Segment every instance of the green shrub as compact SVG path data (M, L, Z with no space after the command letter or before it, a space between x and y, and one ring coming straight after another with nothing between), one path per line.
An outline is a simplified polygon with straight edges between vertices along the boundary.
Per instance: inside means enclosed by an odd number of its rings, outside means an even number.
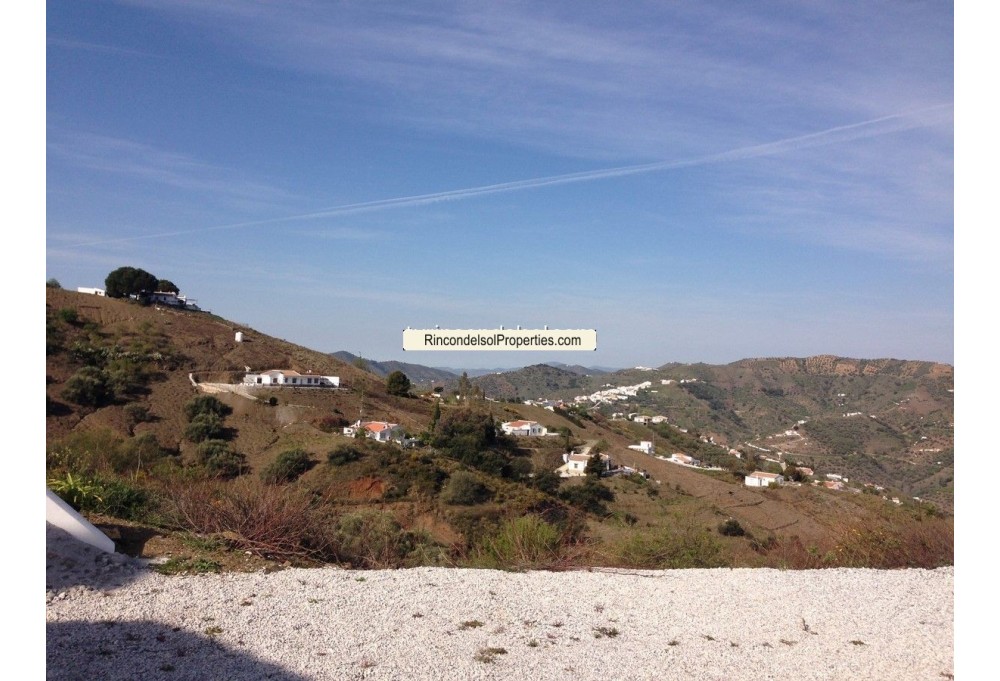
M47 486L77 511L96 513L129 520L140 520L146 517L151 507L152 496L147 490L121 479L90 478L66 473L61 477L48 479Z
M509 464L506 477L516 481L524 481L530 479L534 468L530 458L521 456L514 456L509 459Z
M708 568L727 566L727 560L720 545L714 537L702 528L666 528L647 533L638 533L630 536L615 548L615 564L628 567L655 569Z
M86 507L91 507L101 502L100 494L100 487L91 480L83 476L66 472L63 476L47 480L47 487L78 512Z
M204 467L209 474L215 477L226 478L236 477L245 473L247 468L245 455L231 450L229 443L223 440L213 439L201 442L197 449L198 462Z
M364 454L362 446L352 443L340 444L329 452L327 458L329 464L335 466L341 466L354 461L360 460Z
M278 484L292 482L312 468L315 463L310 457L309 453L302 449L292 449L281 453L274 461L261 471L261 477L263 481L272 484Z
M605 485L593 478L587 478L584 484L567 487L559 491L559 497L568 503L586 512L598 515L607 515L608 511L604 503L614 501L614 493Z
M57 318L65 323L74 325L80 320L76 309L72 308L62 308L57 311Z
M79 370L67 381L62 393L63 397L71 402L82 406L99 407L111 402L114 394L109 382L109 377L104 370L91 366L85 366Z
M474 505L489 499L490 491L471 473L464 471L456 471L450 478L441 493L441 499L444 503L454 505Z
M536 473L531 480L531 486L546 494L553 495L557 495L562 479L558 474L551 470L543 470Z
M497 532L479 543L476 548L474 562L487 566L510 569L549 568L562 564L565 560L564 541L563 533L555 526L546 522L536 515L530 514L506 520L501 524Z
M232 413L232 408L222 402L212 395L200 395L187 402L184 406L184 412L189 421L193 421L198 415L209 413L213 414L221 419Z
M497 433L495 421L491 415L485 412L466 408L446 413L437 424L432 442L433 446L442 450L446 455L472 467L492 475L509 477L512 473L509 457L506 452L514 448L510 438Z
M221 571L222 566L219 562L203 558L194 559L187 557L172 557L164 563L158 565L154 565L153 568L158 573L166 575L174 575L188 573L194 573L198 574L207 573L217 573Z
M397 370L390 373L386 379L386 391L389 395L400 396L404 397L408 395L411 387L411 383L407 376L402 372Z
M144 405L136 403L126 404L123 410L126 422L127 429L130 435L133 434L135 426L141 423L151 421L152 418L149 412L149 408Z
M221 417L214 413L208 412L196 414L185 430L185 436L189 441L197 443L212 439L222 439L226 432L223 422Z
M117 518L136 521L146 519L152 507L153 498L149 491L139 486L120 479L114 479L106 481L99 481L101 501L96 507L90 510Z
M139 436L127 439L111 452L108 461L110 469L118 474L137 473L145 469L149 469L168 456L169 452L161 447L155 435L151 433L145 433Z
M126 358L115 358L106 363L105 369L110 387L119 398L140 393L149 380L149 376L143 363L134 359Z
M390 513L374 510L363 510L341 516L337 522L332 544L333 549L339 560L345 561L356 567L373 568L385 568L400 567L404 565L407 557L415 548L415 537L403 529Z
M747 533L745 530L737 520L733 519L729 519L719 524L718 529L719 534L726 536L743 536Z
M50 445L46 453L46 467L50 475L65 472L94 476L112 473L119 475L139 473L150 469L170 457L172 451L162 448L154 434L148 433L123 440L118 434L108 428L96 428L92 430L75 431Z

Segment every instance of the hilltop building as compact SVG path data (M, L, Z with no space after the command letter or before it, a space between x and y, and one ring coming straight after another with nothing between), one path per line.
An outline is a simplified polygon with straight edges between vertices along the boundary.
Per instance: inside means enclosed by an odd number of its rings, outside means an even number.
M544 436L547 432L547 428L535 421L519 420L509 422L505 422L501 424L501 429L506 435L523 436Z
M302 374L293 370L270 370L259 373L248 373L244 376L243 384L253 386L284 387L339 387L340 379L336 376L323 376L308 374Z

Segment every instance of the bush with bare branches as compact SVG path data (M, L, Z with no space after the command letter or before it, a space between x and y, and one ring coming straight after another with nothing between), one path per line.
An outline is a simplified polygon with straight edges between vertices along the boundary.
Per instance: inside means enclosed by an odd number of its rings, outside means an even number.
M186 481L170 486L168 493L170 517L182 528L201 534L216 534L224 536L239 548L275 558L322 559L330 556L330 545L324 534L325 522L315 500L304 490L268 485L251 478L243 478L230 482L216 480Z

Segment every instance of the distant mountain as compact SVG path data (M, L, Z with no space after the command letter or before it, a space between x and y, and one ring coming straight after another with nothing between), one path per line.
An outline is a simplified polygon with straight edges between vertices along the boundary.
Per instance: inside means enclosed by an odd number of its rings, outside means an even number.
M578 394L590 393L591 379L576 371L544 364L538 364L515 370L472 378L472 383L482 389L487 397L504 400L513 398L530 399L545 397L568 398Z
M549 366L561 369L586 376L603 374L617 371L617 369L600 367L587 367L580 365L569 365L558 362L547 362L546 364Z
M474 377L513 371L517 369L516 367L498 368L464 368L442 367L435 368L454 374L456 377L461 375L464 371L470 378Z
M355 365L360 358L364 361L368 370L382 378L394 371L401 371L415 384L442 384L459 379L459 375L446 370L422 365L391 360L379 361L362 358L347 351L331 352L331 356L349 364Z

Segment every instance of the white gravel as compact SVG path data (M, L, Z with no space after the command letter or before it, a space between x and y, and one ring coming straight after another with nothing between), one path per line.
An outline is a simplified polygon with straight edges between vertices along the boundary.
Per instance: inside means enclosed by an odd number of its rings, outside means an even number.
M47 537L47 677L51 679L460 679L722 679L944 679L953 673L953 568L895 571L836 569L813 571L745 569L638 571L508 572L437 568L379 571L291 569L274 573L161 576L134 559L96 552L49 525Z

